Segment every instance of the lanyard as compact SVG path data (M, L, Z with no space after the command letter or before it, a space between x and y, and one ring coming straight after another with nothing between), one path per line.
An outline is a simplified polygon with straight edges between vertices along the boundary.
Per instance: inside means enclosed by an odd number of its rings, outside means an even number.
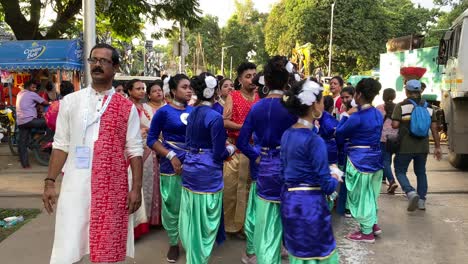
M85 143L85 139L87 130L90 126L99 121L102 116L106 110L114 94L114 90L113 89L109 95L108 95L106 100L103 106L98 112L96 117L94 121L88 124L89 104L91 97L92 89L93 88L89 87L89 91L87 95L87 100L84 118L83 119L83 131L82 142L83 146Z

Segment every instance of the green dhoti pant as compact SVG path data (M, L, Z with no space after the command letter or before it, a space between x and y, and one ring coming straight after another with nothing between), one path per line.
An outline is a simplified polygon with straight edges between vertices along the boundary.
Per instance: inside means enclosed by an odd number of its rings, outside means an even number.
M161 173L160 178L160 187L162 202L162 222L163 226L167 233L169 238L169 244L172 246L178 245L179 235L179 216L181 197L181 192L182 188L180 175L170 175Z
M181 205L179 226L181 242L186 252L186 264L204 264L208 263L211 252L214 245L220 223L222 211L223 192L211 193L196 193L183 188L181 198Z
M325 258L304 259L302 259L289 255L289 263L292 264L339 264L339 255L337 251L335 249L335 252Z
M250 255L255 254L254 241L255 224L256 216L256 182L252 182L250 189L246 214L246 217L244 225L244 229L246 236L246 253Z
M378 212L378 198L380 193L383 174L382 169L373 173L369 173L361 172L355 168L353 164L348 160L346 171L346 187L348 191L347 196L347 203L352 215L360 225L362 233L367 234L372 233L373 227L378 221L377 210Z
M280 203L267 201L257 196L255 201L256 211L256 216L254 236L255 253L257 257L257 264L280 264L281 262L282 225L280 207Z

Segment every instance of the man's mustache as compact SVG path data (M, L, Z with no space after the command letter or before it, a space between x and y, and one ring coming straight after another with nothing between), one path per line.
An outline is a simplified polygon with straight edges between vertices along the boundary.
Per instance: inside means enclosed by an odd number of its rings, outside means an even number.
M99 73L97 72L102 73L103 73L105 72L101 69L103 68L97 67L93 69L92 72L93 73Z

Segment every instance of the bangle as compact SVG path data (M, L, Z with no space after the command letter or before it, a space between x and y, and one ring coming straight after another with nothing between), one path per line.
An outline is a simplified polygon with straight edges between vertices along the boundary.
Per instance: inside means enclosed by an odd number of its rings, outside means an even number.
M172 160L176 155L177 154L173 151L170 151L166 156L166 157L168 160Z
M45 181L50 181L54 183L55 183L56 180L52 178L45 178L44 181L47 182Z

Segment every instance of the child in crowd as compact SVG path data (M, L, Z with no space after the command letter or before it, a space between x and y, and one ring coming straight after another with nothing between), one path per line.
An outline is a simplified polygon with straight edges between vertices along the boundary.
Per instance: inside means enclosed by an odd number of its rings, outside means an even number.
M395 194L395 191L399 186L396 184L392 170L392 156L395 151L394 146L394 140L398 135L398 129L393 129L391 125L392 121L391 117L394 109L396 105L393 101L396 97L396 92L393 88L388 88L383 91L383 99L384 103L376 107L381 112L384 117L383 129L381 139L382 156L384 165L383 176L383 183L388 183L387 194Z

